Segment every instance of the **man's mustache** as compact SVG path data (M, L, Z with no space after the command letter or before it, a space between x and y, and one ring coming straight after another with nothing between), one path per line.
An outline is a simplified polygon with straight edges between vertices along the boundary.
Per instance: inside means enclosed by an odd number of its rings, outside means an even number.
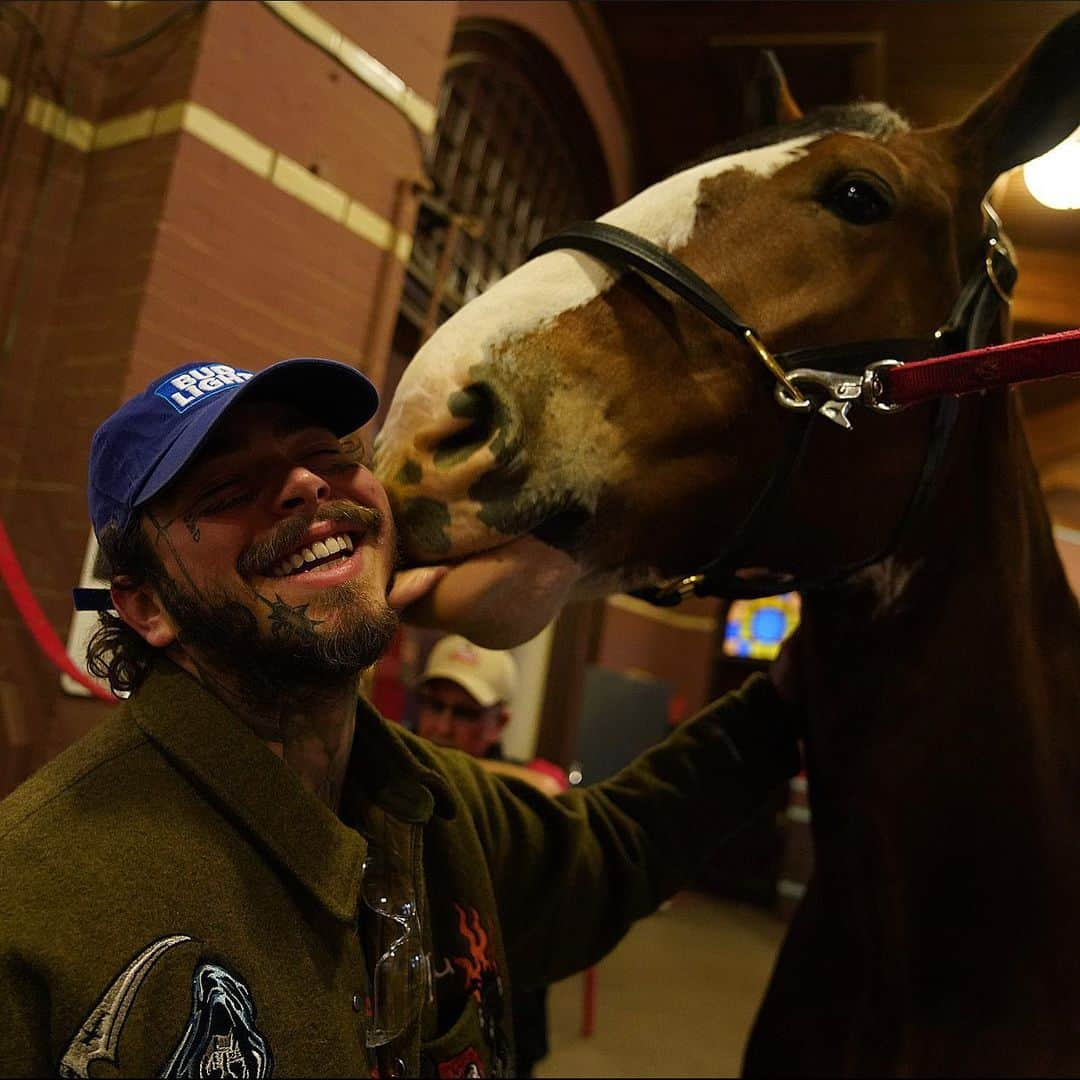
M383 527L384 516L380 511L345 500L340 500L322 506L313 514L300 515L288 518L275 528L271 535L250 545L238 558L237 569L241 576L267 575L278 562L297 548L312 525L319 522L337 522L355 527L371 533L378 533Z

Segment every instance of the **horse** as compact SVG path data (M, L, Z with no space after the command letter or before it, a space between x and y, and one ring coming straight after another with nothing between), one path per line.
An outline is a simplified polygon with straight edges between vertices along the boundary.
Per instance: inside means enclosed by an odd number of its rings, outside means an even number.
M583 227L518 268L445 322L407 367L375 444L374 467L388 489L408 561L452 567L413 617L503 648L532 636L569 600L643 588L662 602L692 590L751 596L790 586L802 591L801 659L807 706L805 749L815 844L815 875L790 925L744 1053L748 1075L1080 1074L1080 611L1064 577L1013 393L1004 388L909 406L856 409L791 368L806 361L859 373L864 390L885 365L999 339L1007 333L1008 247L983 199L997 176L1060 143L1080 122L1080 15L1062 21L966 114L951 124L917 130L882 104L856 104L801 116L785 93L772 127L654 185L598 220L617 252ZM685 301L678 270L721 300L723 318Z

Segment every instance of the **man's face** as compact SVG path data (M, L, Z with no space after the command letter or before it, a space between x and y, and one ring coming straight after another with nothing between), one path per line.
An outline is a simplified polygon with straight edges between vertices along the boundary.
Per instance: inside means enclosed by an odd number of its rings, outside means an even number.
M486 708L480 705L472 695L460 685L448 679L433 679L423 683L417 692L418 708L417 732L436 744L461 750L475 757L483 757L500 739L502 730L508 719L508 714L501 702Z
M197 660L219 668L253 663L270 679L359 670L373 662L385 647L397 622L384 599L394 562L394 533L383 487L334 434L285 404L247 401L232 411L188 468L144 513L143 528L164 566L166 578L157 588L183 647Z

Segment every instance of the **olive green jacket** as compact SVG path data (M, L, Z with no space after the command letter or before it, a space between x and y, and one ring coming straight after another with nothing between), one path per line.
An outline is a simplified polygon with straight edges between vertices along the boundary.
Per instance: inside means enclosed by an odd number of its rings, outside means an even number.
M436 747L383 720L362 702L340 819L305 789L287 766L223 705L181 670L163 661L128 703L0 803L0 1075L258 1076L483 1075L512 1070L507 972L525 984L554 980L589 966L610 950L632 924L688 881L700 861L799 765L786 710L767 681L756 676L608 781L549 800L527 784L491 777L465 755ZM381 924L360 899L367 842L361 831L371 815L384 815L416 840L412 864L426 971L414 972L418 1013L391 1044L371 1050L365 1036L372 1014L370 925Z

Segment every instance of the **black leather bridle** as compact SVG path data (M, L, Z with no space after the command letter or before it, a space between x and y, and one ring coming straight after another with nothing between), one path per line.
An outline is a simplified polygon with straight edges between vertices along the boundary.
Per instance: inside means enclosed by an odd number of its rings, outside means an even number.
M771 573L752 577L737 576L744 556L768 528L817 428L813 418L820 417L850 429L849 411L857 403L880 413L898 410L883 398L880 368L985 345L990 342L1016 280L1016 268L996 214L985 202L984 257L962 288L947 321L928 338L881 339L771 353L754 329L740 318L707 282L667 251L637 235L604 222L583 222L569 227L542 241L530 254L530 258L565 248L581 251L620 271L633 271L689 303L717 326L741 339L776 380L775 397L782 406L805 414L808 423L794 425L765 485L727 546L695 572L663 584L635 590L634 595L660 606L674 606L687 596L762 597L792 591L805 592L827 588L889 554L929 503L958 411L956 397L938 398L920 478L895 533L883 549L866 558L813 578Z

